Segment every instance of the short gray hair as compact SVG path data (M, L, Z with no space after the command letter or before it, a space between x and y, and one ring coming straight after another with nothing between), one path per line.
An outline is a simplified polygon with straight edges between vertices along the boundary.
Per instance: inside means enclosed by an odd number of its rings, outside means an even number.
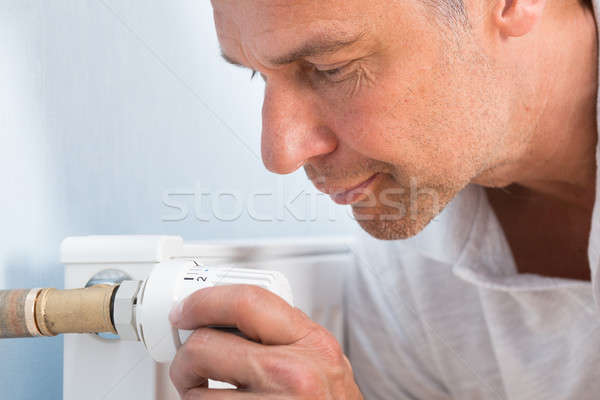
M468 24L468 17L463 0L423 0L427 5L435 10L444 17L467 26ZM592 0L579 0L582 5L583 6L593 10Z
M447 10L449 15L453 15L453 16L466 19L467 15L463 1L464 0L442 0L442 2L444 6Z
M468 26L468 19L463 0L422 0L425 5L436 13L445 22L450 22L450 25L454 25L459 24L459 25Z

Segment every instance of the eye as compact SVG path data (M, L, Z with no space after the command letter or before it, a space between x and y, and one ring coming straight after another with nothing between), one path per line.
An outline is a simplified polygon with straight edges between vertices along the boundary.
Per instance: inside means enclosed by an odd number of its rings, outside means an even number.
M342 69L340 68L337 68L333 69L320 71L324 74L328 76L335 76L340 73Z
M339 67L331 69L320 69L316 67L317 72L321 75L327 78L334 78L338 77L342 75L345 69L345 67Z
M316 66L314 67L316 73L320 78L329 82L334 83L345 81L353 76L354 68L352 68L352 62L344 65L331 68Z

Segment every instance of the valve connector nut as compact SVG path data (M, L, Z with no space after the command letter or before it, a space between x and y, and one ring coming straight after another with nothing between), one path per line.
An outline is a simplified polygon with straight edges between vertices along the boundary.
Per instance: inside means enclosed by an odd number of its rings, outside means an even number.
M137 297L142 281L137 281L127 280L121 282L114 297L113 310L113 317L115 329L122 340L139 341L136 324L136 314L135 310L137 301Z

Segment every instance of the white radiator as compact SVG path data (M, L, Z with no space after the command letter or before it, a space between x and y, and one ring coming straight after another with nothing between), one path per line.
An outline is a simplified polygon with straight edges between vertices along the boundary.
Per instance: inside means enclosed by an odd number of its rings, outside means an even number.
M117 278L122 275L135 280L144 280L157 263L174 258L196 258L206 264L233 263L241 267L281 271L288 279L292 287L295 305L302 309L316 322L330 330L343 345L343 317L342 309L344 277L347 270L354 267L354 261L349 248L351 240L344 238L327 238L256 240L225 242L184 242L180 237L154 236L90 236L65 239L61 248L61 259L65 266L65 288L83 287L95 276L104 271L100 276ZM134 400L174 400L178 397L168 378L168 364L158 364L151 360L142 343L103 338L95 335L66 335L64 341L64 400Z

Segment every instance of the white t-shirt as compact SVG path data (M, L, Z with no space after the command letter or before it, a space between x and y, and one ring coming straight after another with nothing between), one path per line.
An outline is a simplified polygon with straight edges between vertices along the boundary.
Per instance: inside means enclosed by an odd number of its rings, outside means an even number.
M599 181L593 216L588 258L592 271L592 283L518 273L508 243L482 188L469 186L421 233L410 240L387 242L362 234L355 249L358 267L347 283L346 314L346 351L353 365L357 382L367 400L419 399L424 400L450 399L521 400L600 400L600 206Z

